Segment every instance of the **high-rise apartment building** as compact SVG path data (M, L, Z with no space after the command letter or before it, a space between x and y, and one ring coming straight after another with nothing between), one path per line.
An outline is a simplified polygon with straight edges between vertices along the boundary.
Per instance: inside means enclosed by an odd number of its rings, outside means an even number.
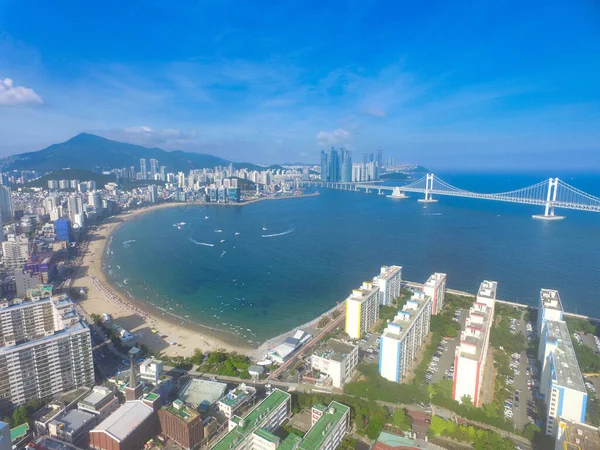
M350 150L341 149L341 159L342 157L341 165L341 169L340 180L343 182L352 182L352 154Z
M154 180L156 179L156 175L159 173L159 169L158 160L153 158L151 158L150 161L150 175L152 180Z
M549 289L541 289L540 294L540 303L537 318L537 328L538 336L542 336L544 333L544 328L547 320L563 320L563 309L561 300L558 291ZM538 354L540 362L544 361L541 353Z
M432 313L435 315L440 313L443 307L446 291L446 281L447 275L443 273L433 273L426 282L423 287L423 292L432 298Z
M364 282L360 288L354 290L346 300L346 315L345 330L351 339L360 339L377 321L379 317L379 287L370 282Z
M380 274L373 278L373 284L379 286L379 295L380 305L390 306L395 299L399 297L401 293L402 273L402 266L381 266Z
M151 185L149 186L148 187L150 204L151 203L153 204L157 202L158 198L158 189L156 185Z
M398 313L392 322L388 324L380 339L380 348L379 371L382 376L391 381L400 382L410 367L429 332L432 312L432 298L421 292L415 292L412 297Z
M30 253L29 249L30 245L28 238L25 236L21 235L12 240L2 242L2 246L3 260L5 268L14 270L17 269L22 269L29 259Z
M461 333L460 340L455 352L455 371L453 389L453 398L461 403L466 395L476 407L481 405L480 393L483 382L482 378L486 362L489 344L490 331L493 320L497 287L497 281L482 281L475 302L470 309L469 314L466 320L464 329Z
M141 158L140 161L140 179L144 180L147 179L148 174L147 163L145 158Z
M84 386L92 386L94 382L94 373L89 328L76 312L72 303L66 295L31 301L16 300L12 302L4 301L0 304L1 335L0 340L0 410L5 412L15 405L22 404L30 400L48 398L61 392Z
M4 224L14 219L14 211L12 197L11 188L7 186L0 186L0 216Z

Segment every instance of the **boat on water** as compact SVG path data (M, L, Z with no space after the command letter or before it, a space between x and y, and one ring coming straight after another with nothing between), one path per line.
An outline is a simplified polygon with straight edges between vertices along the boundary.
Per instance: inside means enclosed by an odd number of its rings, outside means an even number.
M235 232L235 235L240 235L240 233L239 232Z
M223 240L219 241L222 243L225 242L224 238Z
M265 227L262 228L263 231L267 231L268 229Z
M220 229L216 229L215 231L216 233L220 233L223 231Z
M205 216L204 219L209 219L209 216Z

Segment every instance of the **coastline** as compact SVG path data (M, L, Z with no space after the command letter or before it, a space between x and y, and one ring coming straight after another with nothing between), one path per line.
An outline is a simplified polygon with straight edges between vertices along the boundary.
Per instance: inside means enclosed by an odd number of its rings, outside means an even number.
M109 313L113 318L113 322L135 335L137 343L147 345L154 354L161 352L169 356L191 356L196 348L206 351L224 350L244 354L259 360L267 350L291 335L298 327L283 334L267 340L255 347L225 331L198 324L187 319L162 310L148 302L133 298L109 280L103 269L105 253L113 233L124 223L137 217L156 210L175 207L194 206L239 206L269 200L280 200L315 196L320 194L314 193L291 196L259 198L238 204L218 204L202 202L182 203L163 203L118 214L103 222L88 232L85 243L86 247L83 253L81 264L77 267L70 288L77 290L84 289L87 295L77 303L87 315ZM319 320L320 316L299 327L308 327Z

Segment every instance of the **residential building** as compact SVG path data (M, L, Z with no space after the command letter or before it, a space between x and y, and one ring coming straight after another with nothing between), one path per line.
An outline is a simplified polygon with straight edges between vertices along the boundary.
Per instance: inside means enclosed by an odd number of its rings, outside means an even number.
M551 289L541 289L540 294L537 321L537 328L538 336L542 336L544 330L543 330L546 320L563 320L563 308L559 292ZM540 361L542 361L542 356L538 354Z
M114 394L112 390L103 386L94 386L92 392L79 402L77 406L79 410L94 414L97 418L97 423L103 420L107 417L119 407L119 403L118 399Z
M48 425L48 429L49 435L56 438L74 445L86 448L89 442L89 437L88 432L93 428L96 423L96 416L87 412L81 411L77 409L72 409L65 414L51 421Z
M14 210L11 189L10 187L0 185L0 217L3 223L8 223L14 219Z
M156 415L153 409L139 400L127 401L114 412L89 432L90 440L90 447L99 450L140 450L144 445L156 432Z
M343 182L352 182L352 151L348 150L341 149L341 159L342 157L341 165L341 169L340 180Z
M58 393L84 386L92 386L94 382L94 372L92 359L90 331L87 325L76 312L72 303L65 294L35 301L26 301L18 300L0 303L0 412L31 400L52 397Z
M452 398L462 403L464 397L468 397L475 406L481 406L480 392L483 383L482 379L487 359L491 326L493 321L497 286L497 281L483 281L480 287L475 302L469 311L469 315L466 320L464 329L461 331L459 343L456 348L455 355L455 368Z
M546 320L543 329L543 334L540 338L540 346L544 355L542 366L540 386L540 394L544 395L546 407L546 428L545 433L550 436L556 436L559 418L582 424L585 420L588 396L573 346L567 324L563 321Z
M162 375L163 371L163 362L152 357L145 360L140 364L139 369L140 378L151 383L155 386L159 384L159 380Z
M555 441L555 450L600 450L600 429L584 423L574 422L561 418L558 421L557 431Z
M140 161L140 176L139 178L143 180L147 179L148 171L147 166L147 162L145 158L141 158Z
M443 273L435 273L429 277L429 278L423 286L423 292L427 295L432 298L432 314L436 315L440 313L443 307L445 298L446 288L446 281L447 275Z
M175 400L171 405L165 406L158 410L158 414L161 434L176 442L180 446L187 450L191 450L200 444L204 438L202 418L199 413L189 408L180 400Z
M2 243L2 250L4 266L5 268L14 270L23 268L29 259L30 253L30 244L29 239L25 236L21 235L16 237L12 240L4 241Z
M311 427L301 440L297 448L301 450L336 450L349 430L350 420L350 407L337 402L333 401L326 407L321 405L317 405L313 407L312 423Z
M364 282L361 287L353 291L346 301L346 315L345 330L351 339L360 339L377 321L379 317L379 287L370 282Z
M432 298L421 292L416 292L406 303L402 310L398 312L392 322L388 324L380 339L380 348L379 371L382 376L391 381L400 382L410 367L429 332L432 312Z
M149 198L150 203L155 204L158 200L158 190L157 186L153 184L153 185L148 186Z
M291 394L275 388L264 400L257 405L244 417L234 416L229 421L229 432L210 448L214 450L257 450L261 449L268 450L277 448L279 440L271 433L278 427L291 415Z
M256 389L243 383L236 388L233 389L217 402L217 407L227 418L231 418L235 415L239 415L241 409L250 405L253 404L256 394Z
M311 357L311 367L325 375L325 379L330 382L334 387L341 388L343 385L351 376L358 363L358 346L350 345L335 339L329 339L324 346L317 350Z
M396 298L400 297L401 292L402 274L402 266L381 266L380 274L373 278L373 284L379 287L379 304L381 305L390 306Z

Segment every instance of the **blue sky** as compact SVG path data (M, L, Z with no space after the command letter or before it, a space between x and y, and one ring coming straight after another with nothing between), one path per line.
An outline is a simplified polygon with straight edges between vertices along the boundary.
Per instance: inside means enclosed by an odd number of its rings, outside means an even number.
M592 0L550 1L449 2L289 1L148 1L106 2L0 0L0 156L39 149L85 131L132 143L210 153L231 159L265 163L301 161L317 163L319 151L332 145L350 147L358 155L382 146L385 156L395 155L396 160L445 169L600 169L600 6Z

